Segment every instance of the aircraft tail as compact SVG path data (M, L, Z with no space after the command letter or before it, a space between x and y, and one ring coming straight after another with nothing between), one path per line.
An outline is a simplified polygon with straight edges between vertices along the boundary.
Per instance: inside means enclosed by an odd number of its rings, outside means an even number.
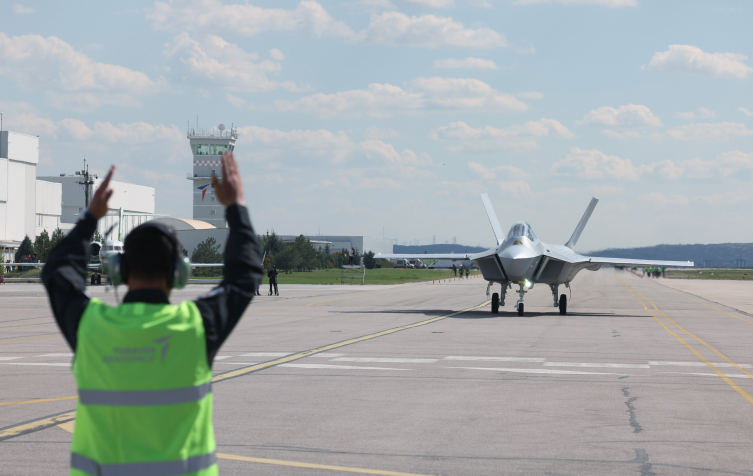
M480 195L485 208L488 217L497 241L498 246L504 241L505 235L487 194L485 193Z
M590 217L599 200L593 197L588 207L577 226L568 242L565 245L566 247L571 248L576 245L578 240Z

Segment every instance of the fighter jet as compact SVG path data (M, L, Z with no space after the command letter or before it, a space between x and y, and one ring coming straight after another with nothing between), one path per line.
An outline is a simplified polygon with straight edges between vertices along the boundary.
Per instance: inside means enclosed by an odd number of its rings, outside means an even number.
M603 265L624 266L692 267L695 263L688 261L664 261L595 257L584 256L573 251L572 247L576 245L598 201L593 198L569 240L563 245L553 245L542 242L534 232L530 224L525 221L519 221L513 224L506 235L494 211L487 194L482 194L481 198L497 241L497 246L476 254L377 254L375 258L394 259L413 259L411 258L463 261L471 260L480 270L484 279L488 281L487 298L493 284L501 284L501 292L491 294L491 312L497 314L500 306L504 306L505 290L515 285L520 286L516 292L519 296L516 306L518 315L524 316L524 295L538 283L548 285L552 291L554 307L558 307L561 315L567 314L567 294L558 295L559 286L564 284L567 289L578 272L584 269L597 272Z

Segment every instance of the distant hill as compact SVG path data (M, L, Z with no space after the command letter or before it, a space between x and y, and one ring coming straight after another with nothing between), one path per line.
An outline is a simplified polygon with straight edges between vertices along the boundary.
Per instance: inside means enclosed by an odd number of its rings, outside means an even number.
M622 248L606 249L582 253L588 256L601 256L606 257L662 260L683 261L694 261L697 267L717 267L721 268L734 267L734 260L739 259L745 260L745 267L753 268L753 243L723 243L719 244L668 245L668 244L637 248Z
M449 253L461 254L468 253L476 253L484 251L488 248L461 245L457 244L436 244L432 245L421 245L417 246L395 245L393 247L393 253L398 254L407 254L418 253L416 254Z

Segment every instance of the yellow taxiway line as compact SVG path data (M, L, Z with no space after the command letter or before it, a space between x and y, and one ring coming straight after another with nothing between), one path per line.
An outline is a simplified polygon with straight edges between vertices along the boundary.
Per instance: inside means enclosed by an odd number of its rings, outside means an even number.
M15 405L35 403L40 403L58 401L74 399L78 398L78 396L68 396L66 397L49 398L41 399L35 399L22 401L12 402L0 403L0 406Z
M661 326L694 354L727 384L750 403L753 405L753 397L740 387L721 371L711 362L702 355L697 350L664 324L646 305L633 291L631 287L620 278L621 285L631 293L641 304L644 308ZM694 338L705 345L737 368L741 370L749 376L751 375L715 349L704 342L680 326L661 311L650 301L638 291L634 290L639 294L648 302L660 313L682 331Z
M334 471L387 476L431 476L422 474L400 472L370 469L310 463L282 460L244 456L220 453L216 453L216 458L221 459L257 463L293 467ZM73 420L57 425L60 428L70 433L74 432L75 425Z
M657 286L661 286L687 299L698 303L715 310L719 312L742 321L753 324L753 321L746 319L740 317L720 309L698 300L692 298L683 293L676 290L667 286L662 285L657 283L651 283Z
M482 304L443 316L437 317L411 324L328 345L301 352L267 362L224 373L214 377L211 382L217 382L249 373L258 371L281 364L304 358L322 352L401 331L429 324L489 305L490 301L486 301ZM67 413L46 417L19 425L0 430L0 441L24 434L75 420L75 410ZM25 402L10 402L9 404L32 403L36 401L27 401ZM60 399L73 399L78 397L73 396ZM375 474L390 474L388 473L371 473Z

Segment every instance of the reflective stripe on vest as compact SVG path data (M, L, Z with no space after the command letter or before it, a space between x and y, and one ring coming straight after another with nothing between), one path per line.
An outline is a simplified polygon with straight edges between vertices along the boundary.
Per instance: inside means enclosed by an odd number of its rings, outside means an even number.
M130 476L134 475L145 476L178 476L197 472L209 468L216 463L216 457L214 452L188 458L181 460L153 462L124 463L120 464L100 464L96 461L74 452L71 457L71 468L78 470L94 476Z
M199 401L211 392L211 382L197 386L160 390L130 391L94 390L79 389L79 396L82 404L89 405L132 406L166 405L187 403Z

